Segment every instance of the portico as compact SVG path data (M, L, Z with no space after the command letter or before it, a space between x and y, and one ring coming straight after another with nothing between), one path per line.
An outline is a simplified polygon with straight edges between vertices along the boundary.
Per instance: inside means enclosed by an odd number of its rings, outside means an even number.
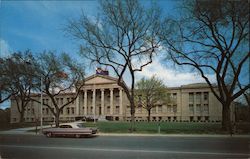
M79 116L83 116L95 118L105 118L108 116L111 118L119 117L118 120L122 118L123 114L123 100L124 96L123 89L119 86L117 84L117 79L108 76L98 75L94 75L89 77L85 80L85 86L83 87L78 99L77 98L76 106L78 111L79 108Z

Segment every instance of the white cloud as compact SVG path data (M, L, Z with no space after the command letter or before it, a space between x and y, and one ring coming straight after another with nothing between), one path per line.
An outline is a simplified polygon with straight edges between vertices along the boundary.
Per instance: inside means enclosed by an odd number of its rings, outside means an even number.
M156 58L152 64L144 68L142 72L138 72L137 80L138 80L143 77L145 77L149 78L153 76L154 75L164 81L165 85L169 87L177 87L183 85L194 83L204 83L205 81L198 73L190 72L181 72L173 68L168 67L161 64L160 60ZM215 76L213 75L206 75L213 83L215 80Z
M10 47L8 43L9 42L4 41L6 40L0 39L0 57L5 57L11 54L12 49Z

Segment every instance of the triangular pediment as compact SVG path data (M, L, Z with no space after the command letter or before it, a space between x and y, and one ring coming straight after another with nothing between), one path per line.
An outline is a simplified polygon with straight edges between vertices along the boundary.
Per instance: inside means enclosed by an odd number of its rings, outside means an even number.
M91 76L87 78L86 77L85 83L86 85L97 84L115 84L117 83L117 79L109 76L103 75L93 75Z

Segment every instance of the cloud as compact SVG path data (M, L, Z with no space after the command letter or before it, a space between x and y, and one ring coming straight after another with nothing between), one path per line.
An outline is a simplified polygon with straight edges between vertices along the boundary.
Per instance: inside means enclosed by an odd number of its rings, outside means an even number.
M12 49L11 48L8 43L8 42L3 39L0 39L0 57L5 57L11 54Z
M159 58L156 58L154 62L150 65L144 68L142 72L138 72L137 81L141 78L144 77L149 78L153 76L154 75L164 81L165 85L169 87L177 87L183 85L194 83L204 83L205 81L198 73L190 72L182 72L177 70L177 69L169 67L170 66L165 66L160 62ZM215 76L213 75L207 74L206 76L213 82L215 82Z

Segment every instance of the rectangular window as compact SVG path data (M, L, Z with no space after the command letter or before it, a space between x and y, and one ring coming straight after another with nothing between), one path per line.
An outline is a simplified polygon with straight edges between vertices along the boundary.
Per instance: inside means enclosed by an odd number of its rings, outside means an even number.
M152 113L156 113L156 108L154 106L152 109Z
M167 112L171 112L171 105L168 105L167 108Z
M69 116L70 112L70 108L67 108L67 113Z
M209 112L209 108L208 104L204 104L204 112L208 113Z
M116 114L119 114L119 106L116 106L116 112L115 110Z
M200 104L196 104L196 113L201 113L201 105Z
M158 113L162 113L162 105L159 105L158 108Z
M193 104L189 104L189 111L190 113L194 113L194 108Z
M71 98L72 102L73 100L72 104L76 103L75 102L74 98Z
M189 93L189 103L194 103L194 93Z
M74 112L74 108L71 108L71 109L72 114L76 113Z
M46 104L49 104L49 99L46 99Z
M177 113L177 105L173 105L173 112L176 113Z
M204 101L207 101L209 97L209 93L208 92L204 92Z
M46 114L49 114L49 108L46 108Z
M196 101L197 103L201 103L201 92L197 92L196 95Z
M127 106L126 111L128 113L130 113L130 106Z
M176 103L177 101L177 93L173 93L173 103Z
M110 106L107 106L107 114L110 114Z
M60 98L61 103L59 104L63 105L63 98Z

